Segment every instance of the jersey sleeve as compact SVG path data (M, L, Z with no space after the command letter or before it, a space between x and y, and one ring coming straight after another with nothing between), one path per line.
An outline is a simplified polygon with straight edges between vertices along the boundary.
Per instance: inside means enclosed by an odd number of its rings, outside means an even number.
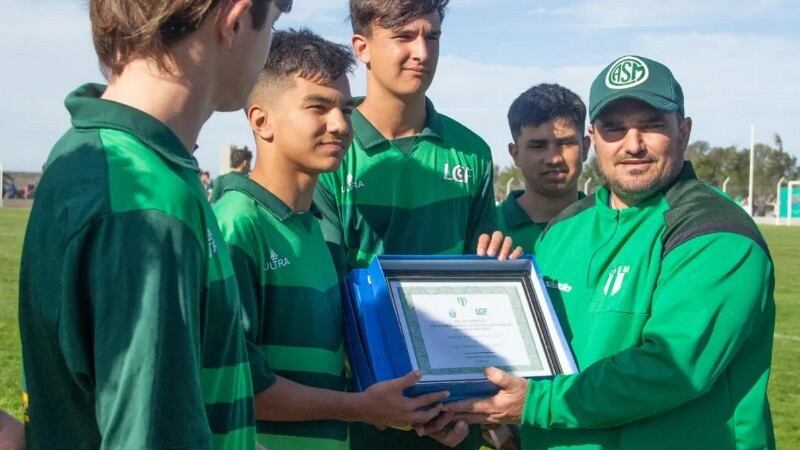
M337 271L340 277L346 275L347 267L346 249L343 229L339 213L339 209L334 195L333 178L335 174L324 174L320 177L314 192L313 203L321 215L320 224L323 236L327 244Z
M478 240L481 234L490 233L496 230L496 209L494 191L494 166L489 160L485 165L481 178L478 194L475 197L470 208L469 221L464 242L465 246L463 254L474 254L477 247Z
M530 382L523 414L523 426L543 428L604 428L617 426L667 412L703 395L711 389L745 343L757 334L756 339L771 339L774 316L774 302L772 294L774 283L772 263L764 250L748 238L730 233L714 233L690 239L664 256L661 273L653 297L650 318L645 325L639 345L596 362L577 374L557 377L551 380Z
M201 246L192 230L178 220L158 211L136 211L105 216L72 237L67 246L64 277L67 289L74 292L88 292L87 296L70 296L71 300L63 304L60 313L58 336L67 358L66 363L76 379L91 380L83 385L92 386L98 427L104 448L150 448L154 449L210 448L210 432L204 404L201 384L200 311L205 262Z
M263 303L266 299L261 299L260 276L257 261L244 249L255 245L259 241L254 223L246 215L232 214L225 214L219 221L220 228L224 238L229 247L234 271L237 281L243 311L245 335L248 355L252 377L254 393L258 393L269 388L276 380L276 376L269 367L267 356L258 346L259 341Z

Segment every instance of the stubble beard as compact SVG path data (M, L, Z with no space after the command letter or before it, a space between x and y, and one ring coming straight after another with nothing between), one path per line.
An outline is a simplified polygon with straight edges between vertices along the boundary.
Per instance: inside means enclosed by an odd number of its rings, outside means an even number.
M634 173L633 180L629 182L625 179L620 180L605 174L607 180L611 191L618 197L627 204L635 204L644 201L662 191L679 175L682 161L675 164L671 164L663 171L654 175L651 179L647 180L638 179L647 176L646 172L638 175Z

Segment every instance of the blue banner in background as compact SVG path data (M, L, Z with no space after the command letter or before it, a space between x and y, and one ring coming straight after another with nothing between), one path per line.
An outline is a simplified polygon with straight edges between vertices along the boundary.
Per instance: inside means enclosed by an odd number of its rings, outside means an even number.
M792 190L792 218L800 218L800 186L794 186ZM780 218L786 218L788 209L788 191L789 191L788 187L782 187L780 193Z

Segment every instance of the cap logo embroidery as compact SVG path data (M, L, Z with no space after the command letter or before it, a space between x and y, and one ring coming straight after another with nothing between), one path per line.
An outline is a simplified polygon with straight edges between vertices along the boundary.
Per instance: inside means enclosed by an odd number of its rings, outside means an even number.
M639 85L645 82L649 76L649 68L641 59L631 56L625 56L616 61L608 71L606 75L605 82L606 86L611 89L625 89Z

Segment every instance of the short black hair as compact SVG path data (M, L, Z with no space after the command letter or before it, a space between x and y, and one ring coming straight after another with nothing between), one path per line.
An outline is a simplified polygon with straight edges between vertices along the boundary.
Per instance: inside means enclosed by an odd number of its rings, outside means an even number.
M253 155L246 145L245 147L239 148L235 147L231 149L230 158L230 168L239 168L245 161L249 165L252 160Z
M348 46L331 42L322 38L306 28L274 32L271 47L267 61L259 77L258 83L279 84L295 76L325 84L332 83L341 76L351 73L356 64L352 51Z
M445 13L449 0L350 0L350 19L354 34L370 36L371 27L374 23L384 28L393 29L401 27L418 18L436 11L443 22Z
M557 118L568 120L579 130L581 135L584 135L586 116L586 106L577 94L557 84L539 84L528 89L515 99L508 112L508 122L512 136L515 141L521 133L523 128L527 126L538 126Z

